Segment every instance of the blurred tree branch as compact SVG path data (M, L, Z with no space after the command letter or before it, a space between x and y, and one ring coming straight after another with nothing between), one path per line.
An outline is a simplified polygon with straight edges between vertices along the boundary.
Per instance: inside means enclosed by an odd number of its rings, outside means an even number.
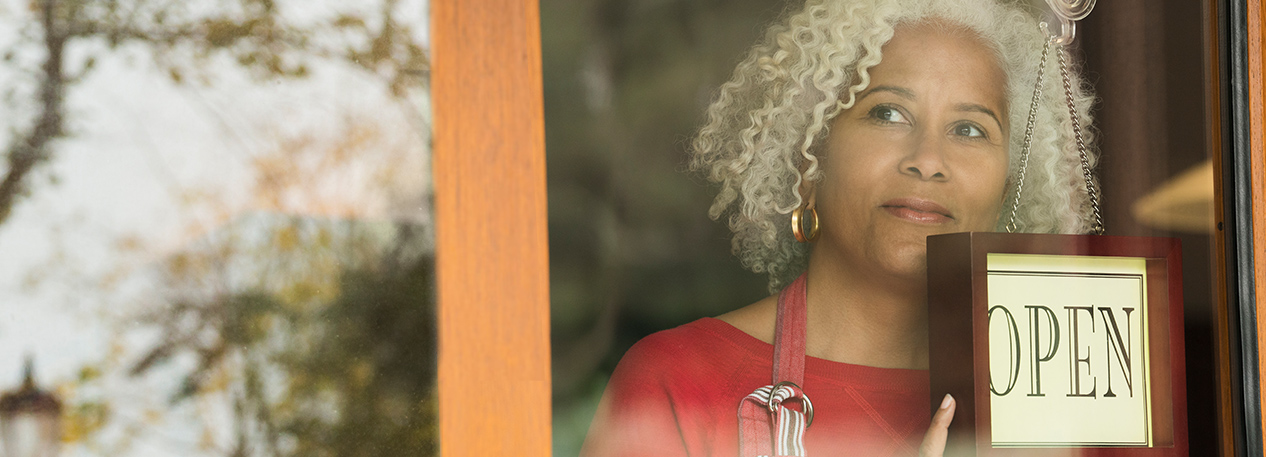
M6 154L9 167L0 183L0 225L6 221L16 200L26 193L25 179L35 167L48 160L51 154L49 143L63 134L63 98L66 83L63 73L63 53L69 37L64 22L58 17L57 0L44 0L40 6L41 25L45 31L43 43L47 54L42 66L43 76L40 83L39 96L41 111L34 126L26 133L16 135Z
M237 216L203 235L157 265L160 305L149 307L138 320L158 329L161 335L127 366L129 376L157 376L178 365L179 380L167 399L173 405L222 396L232 403L233 435L216 450L232 456L324 456L433 455L435 451L435 311L433 305L433 263L428 230L415 221L366 208L375 200L390 200L391 191L406 188L415 176L404 170L420 160L420 139L371 118L350 122L341 132L306 132L276 137L274 147L255 156L251 209L228 211ZM203 205L232 205L212 194ZM364 176L364 187L349 184L349 176Z
M65 134L65 95L93 69L97 56L89 55L81 62L69 62L65 49L77 42L104 41L111 50L134 43L147 49L175 83L185 83L211 56L224 53L258 78L303 77L309 74L308 58L340 60L382 77L394 95L402 97L409 88L424 87L429 76L429 62L424 48L412 29L397 18L400 0L382 0L381 7L368 18L345 12L310 26L298 26L285 21L278 3L273 0L234 0L220 4L210 13L192 13L185 3L160 0L33 0L30 7L38 12L43 60L39 74L35 120L31 127L15 132L4 154L8 167L0 184L0 226L7 221L15 206L30 193L30 176L55 156L54 142ZM345 37L347 42L315 42L308 37L318 32ZM78 64L81 73L67 76L66 69ZM184 50L192 54L184 61L176 56ZM12 64L11 51L5 62Z
M169 393L169 404L197 402L223 394L230 404L233 430L225 443L208 438L203 444L223 455L429 455L435 452L434 317L429 229L395 213L366 218L393 226L394 236L381 236L382 227L357 220L367 201L425 200L426 190L398 182L425 171L425 136L387 127L375 119L352 126L338 138L298 138L256 155L256 213L288 214L278 226L244 217L245 225L207 234L208 251L175 254L159 266L161 306L152 307L143 322L158 328L161 337L132 360L113 362L133 377L170 373L172 359L194 362ZM2 152L7 165L0 183L0 228L39 186L41 171L57 160L60 140L75 132L74 91L106 57L141 54L176 85L212 85L215 71L238 69L261 81L303 77L334 64L370 74L401 101L427 87L430 63L414 18L403 17L408 1L378 0L369 9L361 2L329 2L331 11L312 20L307 0L229 0L206 2L175 0L31 0L27 10L0 10L13 23L23 23L23 32L0 62L32 84L18 88L22 118L8 123L12 133ZM123 423L124 430L109 455L120 455L135 434L153 424L113 415L110 400L88 396L70 413L71 441L89 443L97 431ZM350 160L368 161L380 167L365 174L381 192L367 191L342 199L329 197L354 194L340 174L355 172ZM299 217L294 201L320 208ZM299 23L286 12L303 8L307 22ZM208 420L203 426L219 434L226 424ZM98 378L83 376L81 387ZM258 282L243 286L243 275Z

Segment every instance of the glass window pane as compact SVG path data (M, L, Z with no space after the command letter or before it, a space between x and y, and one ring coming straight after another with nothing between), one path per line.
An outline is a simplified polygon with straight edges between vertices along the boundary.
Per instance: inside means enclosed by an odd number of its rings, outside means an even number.
M799 10L805 2L695 1L630 2L613 0L550 0L541 3L549 196L555 455L577 454L611 373L629 348L647 335L738 309L770 296L766 275L747 271L736 256L729 224L735 212L723 213L717 222L707 216L719 188L702 173L691 172L691 142L709 120L706 110L768 25ZM1212 282L1220 254L1213 250L1213 196L1206 63L1210 33L1202 3L1168 0L1152 2L1101 2L1081 24L1071 53L1072 65L1095 99L1084 115L1086 135L1099 152L1096 169L1107 236L1178 237L1182 243L1189 434L1191 449L1218 449L1224 424L1218 423L1218 366L1225 361L1217 351L1214 317L1220 291ZM888 121L919 117L899 111L882 115ZM1009 133L1023 132L1024 124L1011 123ZM1053 63L1045 77L1059 80ZM1034 1L1033 11L1045 11L1045 2ZM1008 108L1027 112L1027 105Z

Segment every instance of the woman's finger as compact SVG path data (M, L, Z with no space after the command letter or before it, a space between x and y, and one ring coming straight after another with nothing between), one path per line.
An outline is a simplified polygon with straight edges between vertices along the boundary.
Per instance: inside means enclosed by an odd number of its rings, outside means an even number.
M956 405L954 398L950 395L946 394L940 406L931 419L931 423L920 448L920 455L924 457L939 457L943 455L948 434L948 427L952 421Z

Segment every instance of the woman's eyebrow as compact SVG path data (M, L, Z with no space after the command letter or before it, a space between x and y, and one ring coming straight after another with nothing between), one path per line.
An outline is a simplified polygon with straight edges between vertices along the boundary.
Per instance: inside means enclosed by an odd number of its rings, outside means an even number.
M963 103L955 105L955 111L964 112L976 112L988 115L996 121L1000 129L1002 128L1002 124L999 118L994 111L982 105L970 103Z
M913 91L903 87L887 85L878 85L866 90L856 101L860 101L875 92L888 92L911 101L916 101L917 97Z

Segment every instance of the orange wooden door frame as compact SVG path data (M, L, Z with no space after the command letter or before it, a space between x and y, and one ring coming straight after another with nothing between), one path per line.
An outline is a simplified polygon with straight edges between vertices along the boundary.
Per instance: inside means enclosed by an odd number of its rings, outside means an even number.
M1248 50L1247 54L1248 78L1249 132L1252 220L1253 275L1255 287L1259 365L1259 381L1266 379L1266 349L1266 170L1266 127L1263 117L1266 112L1266 89L1263 84L1263 76L1266 71L1266 48L1263 33L1266 22L1266 12L1262 0L1246 0ZM1266 395L1262 395L1259 400L1266 406ZM1259 410L1266 413L1266 407Z
M537 0L432 0L432 81L438 301L440 451L443 456L512 456L549 457L551 450L549 307L543 104L541 71L539 10Z

